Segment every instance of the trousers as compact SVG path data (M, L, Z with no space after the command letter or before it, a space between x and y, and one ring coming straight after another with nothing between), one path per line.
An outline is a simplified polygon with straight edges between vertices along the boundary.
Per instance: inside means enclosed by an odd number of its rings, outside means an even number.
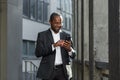
M53 71L53 75L52 73L50 79L41 79L44 80L68 80L65 76L64 69L63 71L63 66L61 65L57 66L55 66Z

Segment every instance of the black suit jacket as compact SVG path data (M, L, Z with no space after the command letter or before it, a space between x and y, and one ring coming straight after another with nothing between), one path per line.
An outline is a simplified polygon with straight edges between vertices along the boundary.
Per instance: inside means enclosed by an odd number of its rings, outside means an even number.
M52 51L52 45L54 42L52 34L49 28L48 30L38 33L38 35L36 47L35 53L36 57L42 57L42 60L41 60L39 68L37 73L37 77L43 79L49 79L51 74L52 74L54 67L55 57L56 51L54 51L56 50ZM69 64L69 60L70 62L69 57L71 56L69 56L67 51L63 48L61 46L61 52L63 64L65 75L67 78L67 74L65 66L67 64ZM62 31L60 34L60 39L61 39L65 40L67 36L71 36L70 35ZM74 58L75 54L76 53L72 53L71 59L72 58Z

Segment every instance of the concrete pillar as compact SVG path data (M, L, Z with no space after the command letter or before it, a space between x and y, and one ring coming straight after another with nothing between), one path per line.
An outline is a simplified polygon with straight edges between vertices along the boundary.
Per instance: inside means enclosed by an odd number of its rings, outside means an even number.
M81 80L83 78L82 73L83 75L82 71L83 73L83 68L81 64L81 44L82 46L81 41L81 34L82 36L81 31L81 0L73 0L73 27L72 32L73 30L73 36L72 34L74 43L76 49L77 55L75 61L73 63L73 79L76 80Z
M22 80L22 61L21 57L22 51L22 0L0 0L0 80Z

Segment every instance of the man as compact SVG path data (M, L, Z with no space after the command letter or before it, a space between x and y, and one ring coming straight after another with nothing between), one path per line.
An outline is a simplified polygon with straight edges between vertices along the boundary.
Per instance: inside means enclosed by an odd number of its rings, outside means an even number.
M74 50L73 50L72 46L72 42L71 40L67 40L65 39L69 39L70 35L66 33L61 30L62 24L62 19L61 15L60 15L57 13L52 13L50 17L49 23L50 21L51 28L45 31L38 33L38 35L36 47L35 53L37 57L42 57L42 59L40 65L40 66L37 73L37 77L43 80L68 80L68 76L66 68L66 65L68 65L70 61L70 58L74 58L75 56Z

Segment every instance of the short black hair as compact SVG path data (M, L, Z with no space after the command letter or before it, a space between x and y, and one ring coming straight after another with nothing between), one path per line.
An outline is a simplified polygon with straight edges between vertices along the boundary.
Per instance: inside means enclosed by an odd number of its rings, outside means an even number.
M53 12L50 16L49 22L50 21L52 21L53 20L55 16L59 16L61 15L55 12Z

